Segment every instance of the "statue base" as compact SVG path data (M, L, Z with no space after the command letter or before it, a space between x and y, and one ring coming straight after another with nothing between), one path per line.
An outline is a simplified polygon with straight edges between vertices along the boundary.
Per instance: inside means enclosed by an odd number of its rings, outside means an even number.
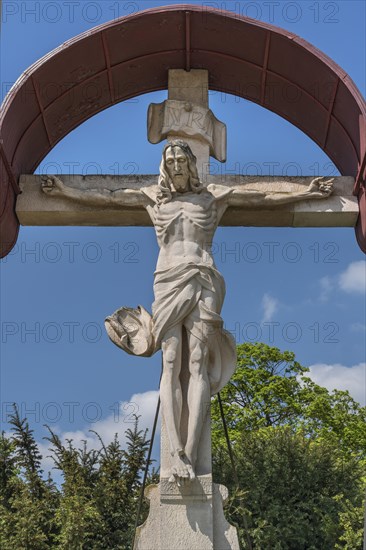
M222 485L213 483L211 475L207 476L199 476L194 480L180 487L175 483L169 482L168 478L161 478L160 484L147 487L145 495L150 502L150 510L148 518L142 526L138 527L135 540L134 550L240 550L236 528L229 524L224 516L223 505L228 496L228 490Z

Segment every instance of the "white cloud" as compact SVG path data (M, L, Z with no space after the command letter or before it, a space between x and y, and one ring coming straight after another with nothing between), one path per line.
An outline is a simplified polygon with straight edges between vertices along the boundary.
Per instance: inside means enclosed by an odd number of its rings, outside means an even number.
M333 291L342 291L348 293L355 293L364 294L366 289L366 262L362 261L357 261L349 264L345 270L339 274L333 277L325 276L321 278L319 282L320 292L319 298L321 302L327 302Z
M266 293L263 296L261 305L263 310L263 317L261 322L267 322L271 320L278 309L279 305L279 301L275 298Z
M366 363L362 363L349 367L339 364L334 364L332 365L319 363L310 366L310 372L308 375L314 382L326 388L330 391L335 389L342 390L348 390L352 397L362 405L366 405L366 378L365 374L366 370Z
M134 424L135 416L139 416L139 429L143 430L147 428L151 431L158 398L159 391L149 391L144 393L134 394L129 401L121 402L118 410L105 419L96 422L88 427L99 434L105 444L110 443L113 439L116 432L122 445L125 445L125 432L128 428L132 428ZM95 434L89 433L88 438L91 444L99 446ZM80 436L79 432L71 432L63 435L71 438L74 434L75 440Z
M335 283L334 282L330 277L326 276L320 279L320 287L321 291L320 295L320 299L322 302L326 302L329 298L330 295L332 291L335 287Z
M361 332L365 334L366 334L366 325L363 323L355 322L357 323L352 323L350 326L350 330L353 332Z
M356 262L352 262L343 273L340 274L338 282L340 289L346 292L364 293L366 288L366 262L362 261L358 261Z

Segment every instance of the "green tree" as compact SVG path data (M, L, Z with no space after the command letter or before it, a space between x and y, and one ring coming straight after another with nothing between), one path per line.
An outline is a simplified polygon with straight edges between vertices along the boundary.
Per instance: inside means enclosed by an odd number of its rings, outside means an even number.
M48 440L52 445L51 449L54 455L55 466L63 475L62 493L59 507L56 512L56 520L59 527L58 548L63 549L124 550L130 547L133 539L136 514L141 485L141 476L146 464L146 454L149 444L146 431L139 430L136 416L133 428L126 429L126 449L121 449L117 436L107 447L98 435L101 447L100 451L88 450L85 443L83 449L76 449L70 440L64 446L58 436L51 431Z
M345 392L338 391L330 392L312 382L307 376L307 370L295 360L294 354L260 344L238 346L238 368L232 380L221 393L235 458L238 486L233 475L222 427L218 403L213 403L213 461L215 477L228 486L231 493L228 512L232 522L238 525L242 547L258 550L362 550L366 452L366 411ZM13 437L0 437L0 545L2 550L41 550L48 548L75 550L124 550L131 547L142 481L142 473L146 466L147 432L139 430L137 417L133 427L126 431L126 449L121 448L117 437L106 447L100 438L100 450L89 450L85 445L77 449L71 440L64 443L51 430L48 438L56 467L64 478L59 490L50 478L44 481L41 465L41 457L33 433L25 419L21 419L16 408L11 419ZM145 502L140 524L148 510ZM157 475L153 472L149 481L155 481Z
M231 440L235 441L237 434L262 428L281 426L292 426L310 435L333 437L345 452L356 453L361 459L366 457L366 408L359 405L347 392L335 390L332 394L325 388L316 384L306 375L309 369L300 365L295 359L294 353L280 350L262 343L244 344L238 346L238 364L235 374L221 393L222 400ZM224 443L221 427L221 420L218 404L213 402L213 421L216 428L214 442Z
M146 431L138 430L138 418L136 417L133 428L126 431L126 449L121 449L117 436L106 448L101 440L102 448L99 463L98 479L95 493L97 506L103 520L103 531L100 535L97 548L121 550L131 547L133 536L138 503L141 487L141 477L146 465L146 455L149 444ZM141 514L140 523L146 513L146 503Z
M0 505L7 509L10 509L10 500L14 493L14 483L20 471L16 464L17 460L15 454L16 446L15 442L8 437L7 438L3 431L0 436Z
M51 547L56 530L54 519L54 512L56 508L58 499L58 492L53 484L44 480L42 476L41 461L42 457L39 452L33 433L26 420L20 418L18 410L14 406L14 412L10 419L13 433L12 438L6 438L3 434L1 442L1 466L2 486L0 491L1 497L1 548L5 550L16 549L42 550Z
M249 534L254 549L318 550L338 548L361 549L356 535L362 527L364 484L362 480L366 459L366 436L365 409L355 402L347 392L329 392L311 381L306 375L307 370L296 361L294 354L258 343L238 346L238 367L232 381L220 392L234 454L240 487L235 484L226 446L218 404L213 402L213 453L214 471L217 478L228 486L232 495L229 509L231 520L239 526L243 548L248 548L247 539ZM249 528L246 534L244 517Z
M85 441L82 448L78 449L74 447L72 440L67 440L66 446L62 443L58 435L48 428L51 436L46 438L50 443L56 469L60 470L63 476L62 488L60 502L55 514L55 520L58 526L57 547L61 550L84 550L93 548L95 538L102 529L102 522L94 498L94 491L97 478L97 472L98 450L88 450Z
M146 452L149 446L147 431L139 430L137 416L132 428L126 429L126 448L122 449L117 437L106 447L99 437L101 450L88 449L85 442L81 448L76 448L71 439L63 443L57 434L49 429L48 440L56 469L60 471L63 479L60 489L56 487L50 475L45 481L41 467L42 457L27 420L19 417L18 409L14 409L10 421L13 431L12 438L2 434L0 440L0 546L2 550L42 550L48 548L56 548L60 550L125 550L131 547L142 481L142 475L147 463ZM144 502L140 519L141 523L147 513L147 506ZM150 475L149 482L157 481L155 472Z

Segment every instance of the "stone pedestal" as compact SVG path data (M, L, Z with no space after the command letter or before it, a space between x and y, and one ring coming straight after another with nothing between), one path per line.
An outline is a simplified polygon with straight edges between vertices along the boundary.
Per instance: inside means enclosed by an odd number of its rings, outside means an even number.
M178 487L175 483L171 483L163 477L158 485L149 486L144 494L150 502L150 512L147 520L137 531L134 550L239 550L239 546L236 529L226 521L223 511L223 505L228 495L227 489L221 485L212 483L212 476L200 476L185 487Z
M202 430L196 467L197 478L192 481L187 481L181 488L174 482L169 481L170 475L170 459L169 442L164 419L162 417L160 484L147 487L145 494L150 503L150 509L148 518L144 524L137 529L134 550L239 550L239 546L236 528L229 524L224 515L223 506L228 496L228 490L222 485L212 483L211 424L210 403L207 403L207 413ZM187 417L186 401L182 411L181 433L185 436ZM183 369L181 376L182 387L186 389L186 380L184 380Z

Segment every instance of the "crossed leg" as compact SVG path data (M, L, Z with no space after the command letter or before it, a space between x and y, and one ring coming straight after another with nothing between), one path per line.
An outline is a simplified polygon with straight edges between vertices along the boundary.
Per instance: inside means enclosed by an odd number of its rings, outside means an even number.
M163 363L163 372L160 393L163 413L170 443L172 470L172 474L179 483L195 477L195 468L199 443L203 425L210 403L210 386L208 372L209 351L207 341L207 336L212 328L205 322L200 319L200 310L198 305L184 322L184 326L187 331L189 364L189 378L187 399L188 411L188 431L186 444L183 445L180 432L180 426L182 410L182 389L179 375L182 367L182 325L177 325L168 330L162 341ZM214 293L204 289L201 294L201 299L209 310L216 312L216 302Z
M190 372L187 401L189 413L187 441L185 447L186 454L194 470L196 464L198 448L204 422L210 406L211 391L208 373L209 361L209 357L208 338L213 329L207 321L202 320L198 304L190 316L185 322L188 336L189 360L189 374ZM205 305L207 309L216 312L217 306L215 293L203 288L201 295L201 300Z

